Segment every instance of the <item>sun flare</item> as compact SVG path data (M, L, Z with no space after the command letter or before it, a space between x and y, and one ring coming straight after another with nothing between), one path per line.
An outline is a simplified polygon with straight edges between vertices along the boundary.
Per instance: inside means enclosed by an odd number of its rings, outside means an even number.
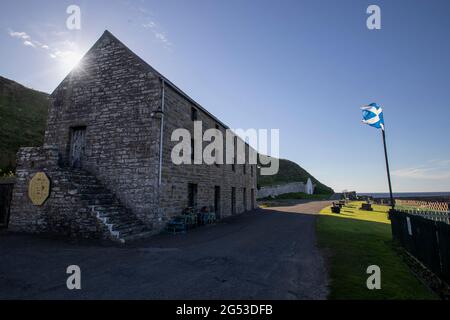
M61 56L61 64L65 71L69 72L78 67L80 61L82 57L82 53L75 51L65 51Z

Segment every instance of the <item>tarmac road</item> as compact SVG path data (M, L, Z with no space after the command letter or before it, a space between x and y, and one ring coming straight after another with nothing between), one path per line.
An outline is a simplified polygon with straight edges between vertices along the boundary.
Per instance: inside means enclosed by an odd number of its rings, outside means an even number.
M316 213L331 202L328 201L315 201L292 206L257 210L227 219L218 224L198 228L181 235L159 235L141 242L121 247L115 246L103 246L93 243L74 244L54 239L45 239L34 236L14 234L4 232L0 233L0 299L292 299L325 299L327 295L327 276L324 258L316 246L315 225ZM68 290L66 286L66 267L73 264L81 266L81 290Z

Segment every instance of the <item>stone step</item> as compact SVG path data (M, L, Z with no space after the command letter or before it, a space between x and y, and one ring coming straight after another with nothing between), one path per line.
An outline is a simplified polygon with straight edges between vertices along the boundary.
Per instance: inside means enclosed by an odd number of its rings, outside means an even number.
M100 186L89 186L91 187L84 186L80 186L78 189L80 193L86 194L90 194L107 193L112 194L111 192L107 191L104 187Z
M99 208L97 207L101 207L104 208L100 210L96 208L96 212L100 212L98 213L103 214L105 213L103 212L110 211L110 209L105 209L105 207L111 207L113 211L116 210L121 210L123 209L118 209L117 206L121 206L119 202L116 200L112 201L108 200L100 200L94 201L96 200L87 199L89 200L83 200L83 203L87 206L91 212L93 207ZM112 208L112 207L116 207L117 208Z
M76 183L72 183L73 187L74 188L75 188L81 193L95 193L108 192L103 186L96 184Z
M138 225L139 224L143 224L139 222L137 223L136 224L136 220L132 218L116 216L117 217L112 218L110 217L106 217L106 222L109 224L113 224L113 226L127 225L132 224Z
M83 201L85 201L88 205L95 206L110 207L116 205L118 205L114 203L114 199L100 198L88 199L84 198Z
M132 241L152 235L152 231L133 214L120 204L114 193L105 188L99 180L94 176L80 169L71 169L67 171L68 181L72 182L73 187L80 196L82 201L85 205L84 212L91 212L95 211L95 215L112 230L111 235L111 239L121 242L128 241ZM118 238L114 235L118 232Z
M96 205L105 206L112 205L114 201L106 199L89 199L84 201L88 201L88 205Z
M100 212L100 214L104 214L108 212L117 211L124 211L124 209L121 205L117 204L106 205L94 205L96 204L89 206L92 208L96 211Z
M77 184L94 185L99 185L99 183L97 179L96 178L82 177L77 177L72 175L70 178L71 182Z
M145 238L149 237L153 235L153 233L150 229L149 231L144 231L139 233L127 235L122 237L121 235L121 237L124 241L125 242L131 242L136 240Z
M99 183L95 181L73 181L72 179L72 184L73 184L82 189L87 189L92 188L94 189L99 188L104 188L102 189L106 188L104 187Z
M148 231L148 229L143 225L139 226L137 225L133 226L116 228L113 226L113 231L118 231L120 237L125 237L133 234L140 233L144 231Z
M82 199L91 199L95 200L102 199L109 199L113 200L115 198L113 194L109 193L104 193L90 194L82 193L81 195Z
M124 211L120 210L112 210L110 211L103 211L99 212L99 216L102 217L113 217L119 215L123 215L125 214Z
M146 226L138 224L130 222L130 223L117 224L113 224L112 229L114 231L118 231L122 233L129 233L134 231L132 230L138 230L140 231L146 228L144 227Z

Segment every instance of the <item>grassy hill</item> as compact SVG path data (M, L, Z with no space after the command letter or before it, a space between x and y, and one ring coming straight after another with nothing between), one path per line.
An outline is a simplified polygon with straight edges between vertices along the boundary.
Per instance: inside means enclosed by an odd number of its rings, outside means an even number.
M296 163L285 159L279 159L279 170L277 174L269 176L262 176L258 169L258 186L260 187L287 183L292 182L302 182L306 183L308 178L311 177L312 182L316 185L314 193L319 194L330 194L334 193L333 189L321 183L305 170Z
M3 172L11 170L15 167L15 157L17 152L20 147L29 146L38 146L43 144L44 132L45 131L48 108L49 98L48 94L27 88L13 81L0 76L0 170Z
M30 146L39 146L43 144L49 101L49 95L45 93L33 90L25 87L13 81L0 76L0 174L15 169L15 157L17 152L20 147ZM332 189L321 183L297 164L288 160L280 159L280 164L279 171L276 175L270 176L261 176L258 171L258 186L265 186L300 181L306 183L309 176L316 186L315 193L322 194L334 193Z

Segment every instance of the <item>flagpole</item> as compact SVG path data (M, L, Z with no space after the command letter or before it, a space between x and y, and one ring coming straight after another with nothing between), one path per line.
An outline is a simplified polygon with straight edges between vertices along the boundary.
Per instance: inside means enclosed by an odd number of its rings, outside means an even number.
M384 128L382 128L382 134L384 149L385 154L385 158L387 173L389 187L390 197L391 207L393 211L395 207L395 205L392 190L390 175L389 164L388 160L386 143L385 132Z

